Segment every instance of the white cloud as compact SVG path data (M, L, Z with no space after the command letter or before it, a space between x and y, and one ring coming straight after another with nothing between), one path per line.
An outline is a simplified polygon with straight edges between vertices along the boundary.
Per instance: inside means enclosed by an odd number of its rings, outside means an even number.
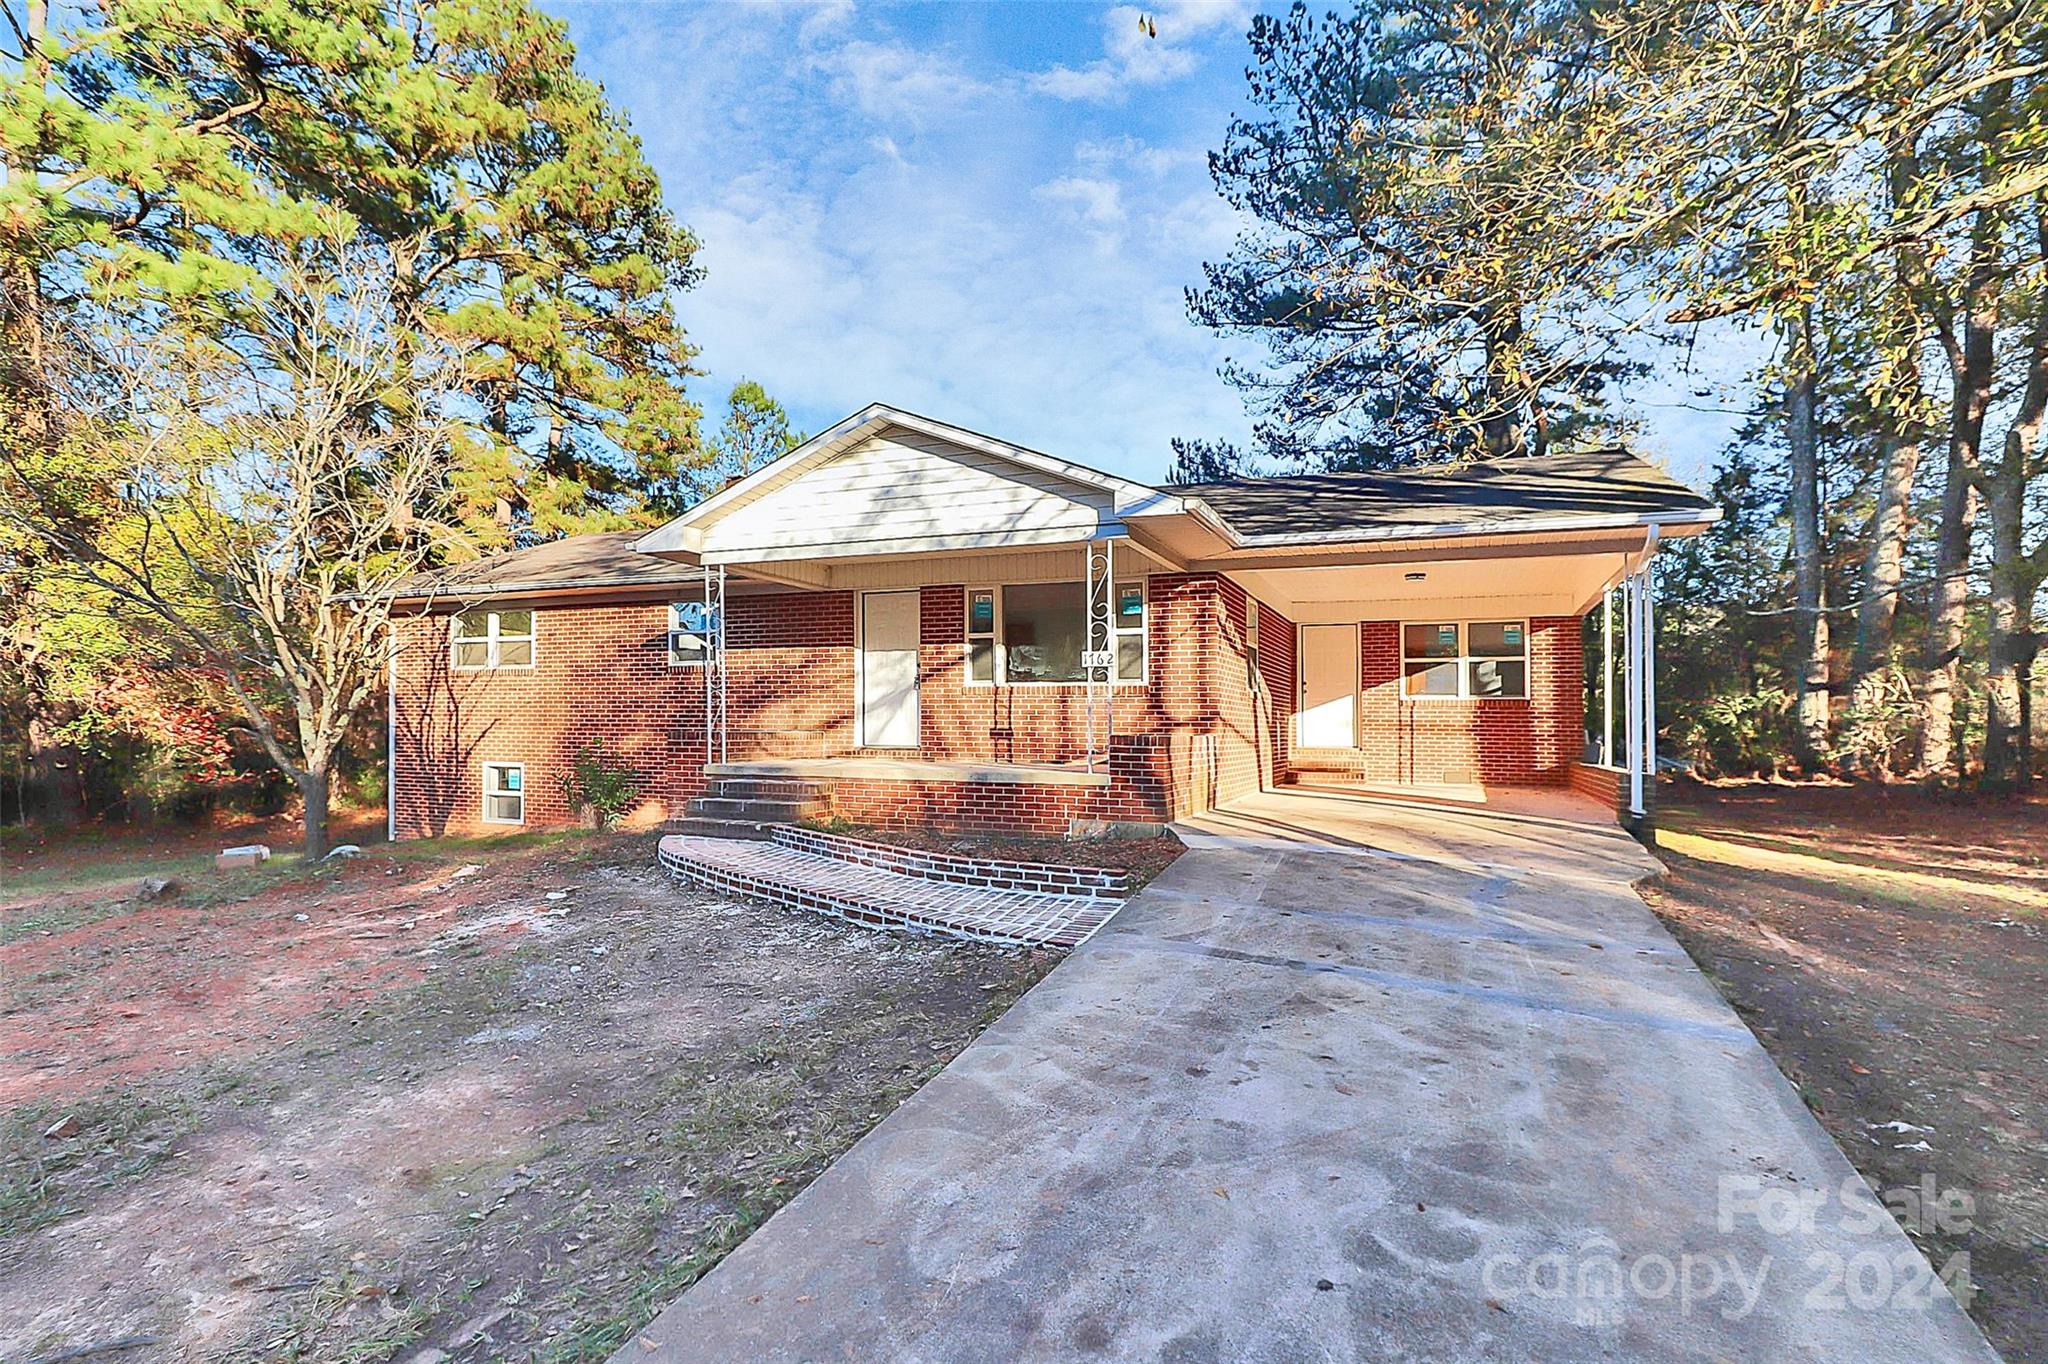
M831 77L835 93L870 117L916 125L982 99L992 92L991 85L969 74L945 54L917 49L902 43L855 39L817 49L811 64Z
M1151 8L1117 4L1102 16L1104 56L1081 67L1056 65L1030 78L1033 90L1056 99L1106 103L1121 98L1133 87L1158 85L1188 77L1201 63L1193 45L1225 31L1243 32L1255 7L1250 0L1169 0Z
M1204 148L1194 146L1176 147L1151 144L1129 134L1121 134L1114 137L1082 140L1074 150L1075 160L1092 168L1110 171L1138 172L1153 178L1191 169L1205 171L1207 154Z
M1123 221L1125 214L1121 201L1120 185L1110 180L1077 176L1067 176L1040 185L1034 193L1042 199L1072 206L1085 220L1098 225L1110 225Z

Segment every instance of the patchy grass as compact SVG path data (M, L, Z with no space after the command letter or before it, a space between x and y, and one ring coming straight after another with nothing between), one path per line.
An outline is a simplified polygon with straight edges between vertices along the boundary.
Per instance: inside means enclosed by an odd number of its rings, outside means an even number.
M160 1337L160 1358L371 1361L442 1349L452 1359L602 1360L945 1062L1050 966L1053 956L887 935L683 888L654 869L651 838L558 833L377 847L347 862L240 882L234 895L145 903L81 895L74 916L0 946L0 1139L0 1358L31 1358L129 1334ZM17 914L46 915L73 890L26 897ZM39 1133L68 1115L78 1134L46 1141Z
M321 1364L368 1364L388 1360L416 1340L441 1307L441 1299L400 1300L401 1288L388 1278L362 1277L351 1270L312 1283L266 1286L297 1297L257 1331L249 1343L224 1355L225 1364L274 1364L278 1361L317 1361Z
M1975 1200L1971 1226L1921 1234L1907 1229L1938 1269L1961 1255L1977 1291L1968 1309L2009 1360L2048 1356L2048 920L2048 802L1990 800L1974 803L1912 789L1752 783L1677 787L1662 800L1659 845L1670 872L1645 887L1645 897L1745 1019L1861 1173L1880 1189L1916 1189L1924 1177Z

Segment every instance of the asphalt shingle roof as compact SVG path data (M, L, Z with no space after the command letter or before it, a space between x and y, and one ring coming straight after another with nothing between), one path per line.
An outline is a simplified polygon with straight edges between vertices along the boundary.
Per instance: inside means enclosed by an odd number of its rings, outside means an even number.
M1245 478L1172 486L1171 492L1199 498L1242 537L1329 537L1352 531L1383 534L1450 525L1506 531L1523 522L1538 524L1573 518L1710 512L1712 502L1644 459L1618 448L1601 448L1397 471L1320 473Z
M647 586L700 583L701 571L695 567L637 552L632 545L645 534L644 529L577 535L419 575L404 584L399 595L406 598L436 596L463 599L508 592L615 586Z
M1362 538L1452 526L1501 531L1578 518L1711 512L1712 502L1647 461L1617 447L1385 472L1310 473L1174 485L1169 491L1201 500L1239 535L1251 540L1316 540L1356 533ZM502 593L584 588L688 585L700 582L699 569L635 551L644 531L628 530L571 537L416 576L399 595L405 598L443 597L460 600Z

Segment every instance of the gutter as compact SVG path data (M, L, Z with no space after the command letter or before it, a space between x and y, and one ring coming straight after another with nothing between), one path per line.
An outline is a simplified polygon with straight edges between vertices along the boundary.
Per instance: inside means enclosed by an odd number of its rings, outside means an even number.
M619 589L689 587L700 583L700 576L694 570L686 576L652 579L640 577L593 580L588 578L479 583L454 583L417 591L393 594L392 603L447 599L459 602L481 601L507 595L600 588Z
M1558 531L1648 528L1653 530L1670 525L1709 525L1721 520L1722 512L1717 506L1690 511L1555 517L1508 522L1461 522L1317 532L1309 534L1273 533L1247 536L1233 531L1198 499L1188 499L1210 511L1211 520L1222 527L1233 548L1283 548L1297 546L1439 538L1465 538L1497 534L1545 533Z
M388 619L385 626L387 641L387 724L386 749L387 829L387 844L396 842L396 740L397 650L390 647L391 626Z

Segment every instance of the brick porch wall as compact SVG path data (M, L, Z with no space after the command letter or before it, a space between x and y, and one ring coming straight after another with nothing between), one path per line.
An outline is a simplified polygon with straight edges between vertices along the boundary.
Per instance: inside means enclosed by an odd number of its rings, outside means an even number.
M1573 790L1602 802L1614 810L1619 817L1627 813L1629 786L1627 774L1617 769L1595 766L1581 762L1574 762L1569 766L1568 783Z

